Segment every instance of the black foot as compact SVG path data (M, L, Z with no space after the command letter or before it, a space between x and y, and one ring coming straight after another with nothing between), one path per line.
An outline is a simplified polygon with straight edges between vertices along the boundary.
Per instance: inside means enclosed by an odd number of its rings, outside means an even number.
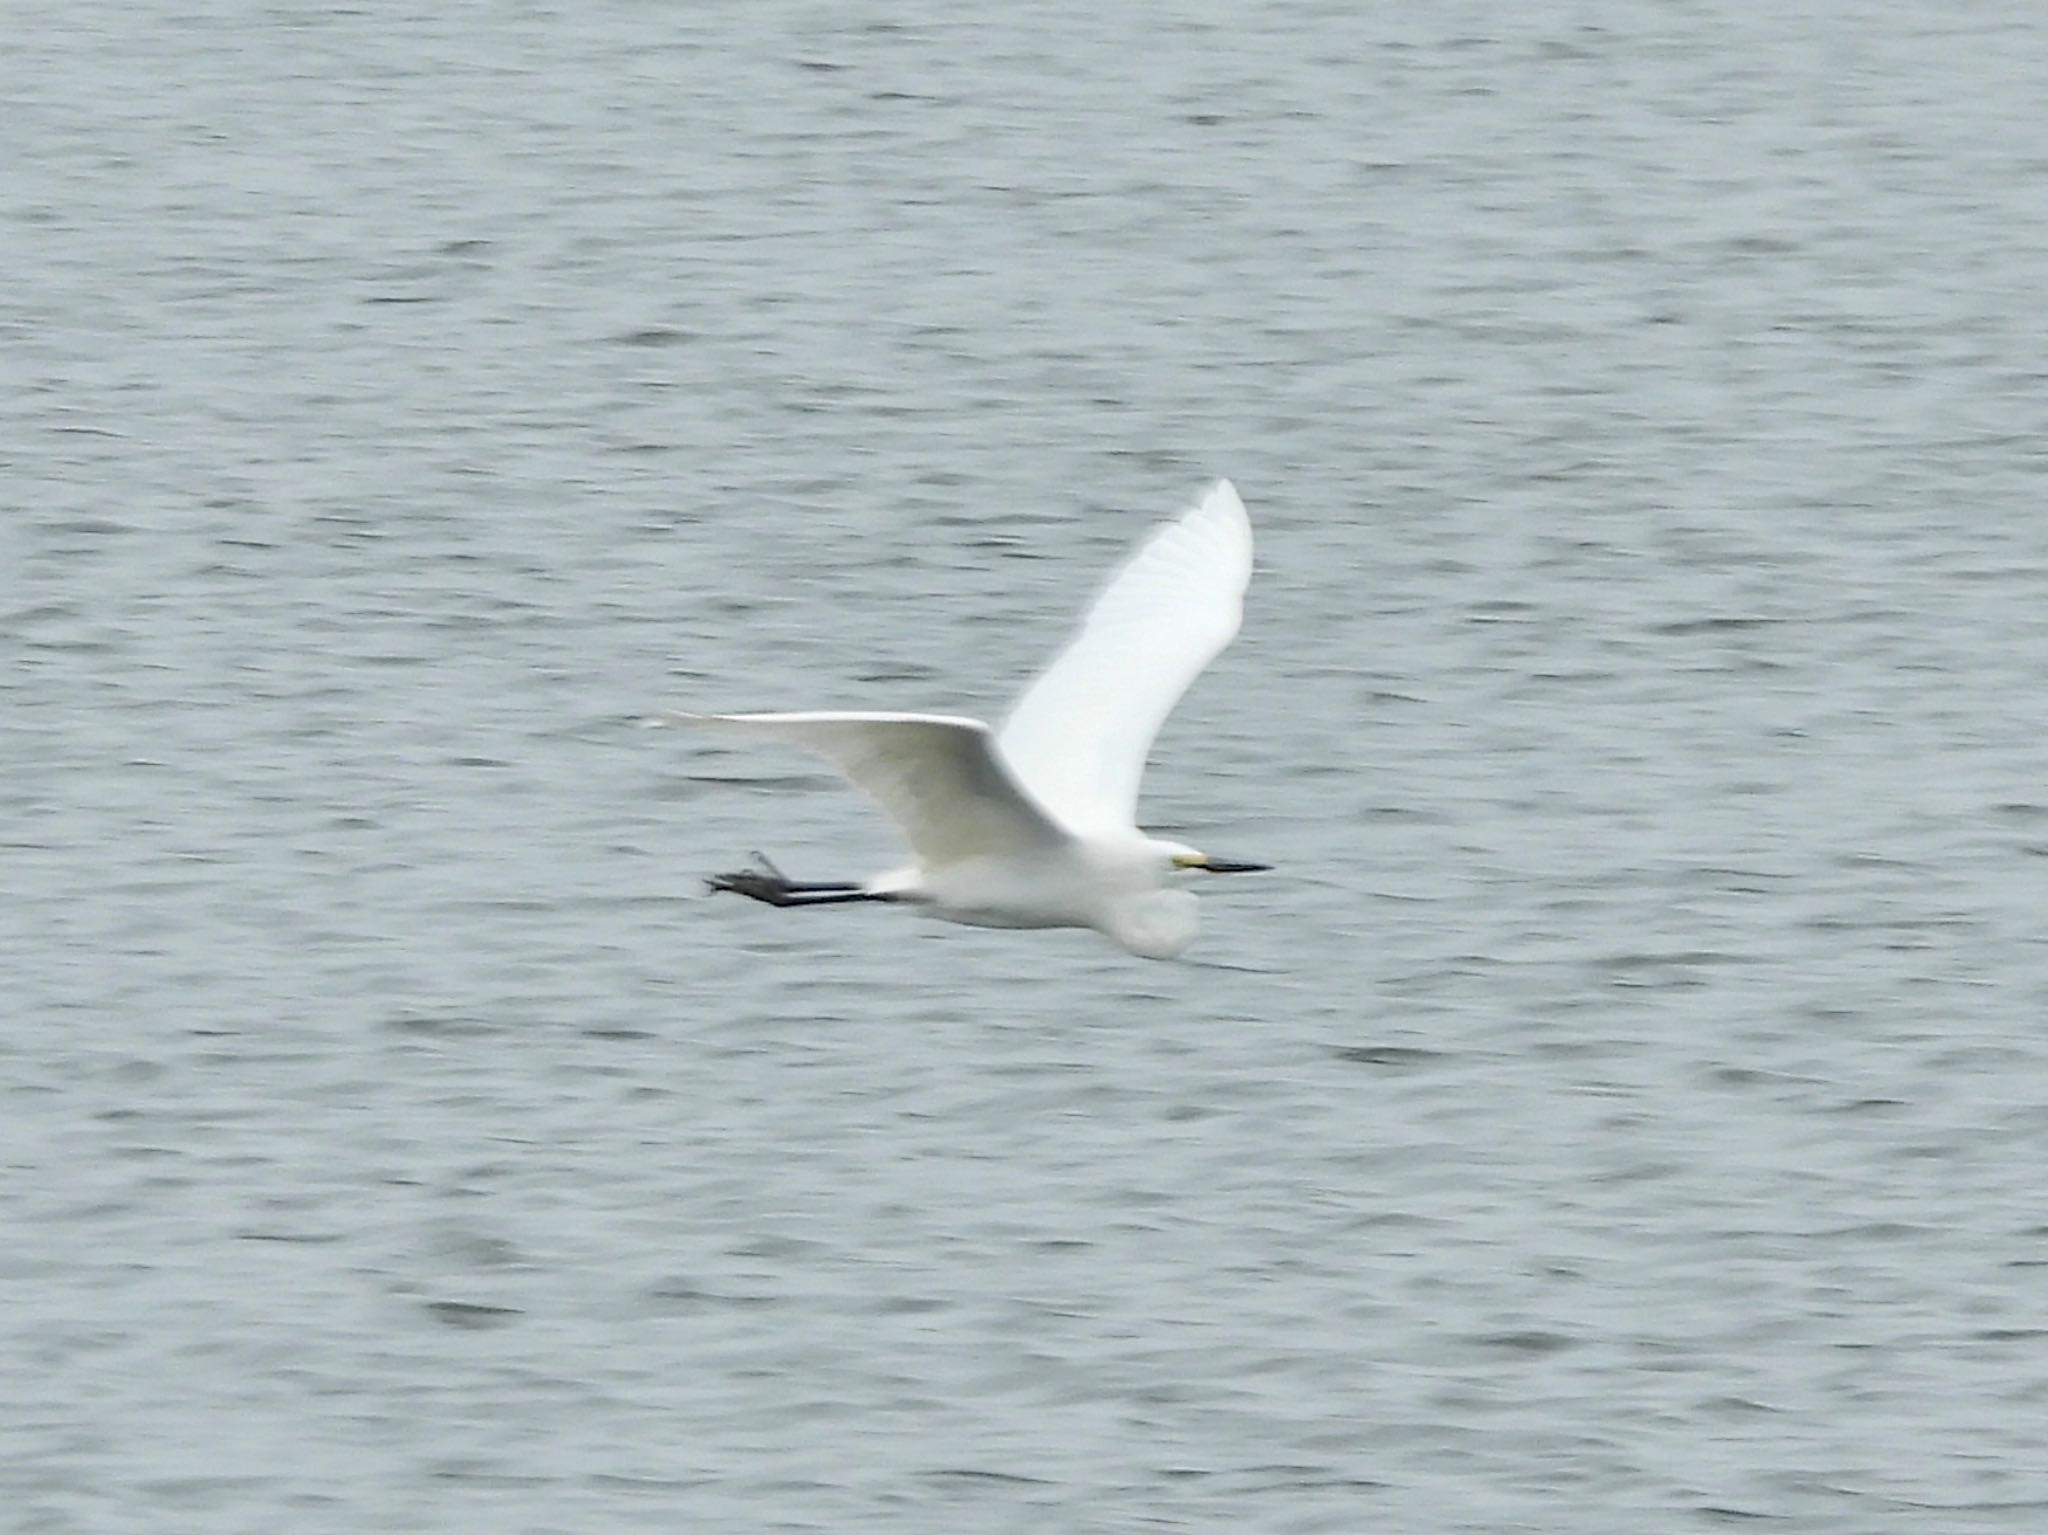
M753 855L756 867L710 877L706 882L708 890L715 893L734 893L778 907L820 903L826 900L852 900L865 898L858 884L843 882L796 882L790 880L764 855L756 851Z
M743 870L732 873L712 876L706 880L707 890L716 893L727 892L739 894L755 900L778 906L792 904L794 893L786 881L759 870Z

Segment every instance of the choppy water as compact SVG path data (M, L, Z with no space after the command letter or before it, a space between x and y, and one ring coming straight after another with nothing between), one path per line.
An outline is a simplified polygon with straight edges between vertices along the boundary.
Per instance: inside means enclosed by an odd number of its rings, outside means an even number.
M2039 1530L2048 1518L2048 971L2042 678L2048 663L2047 23L2032 5L1241 7L975 6L888 22L825 6L59 7L8 8L0 302L1 753L0 1490L18 1531L1681 1531L1758 1520L1811 1532ZM634 730L650 707L918 706L997 713L1127 542L1218 472L1240 480L1262 537L1248 628L1171 723L1147 791L1155 826L1285 870L1211 890L1198 964L1145 965L1087 934L977 933L864 910L788 914L699 896L698 877L761 845L811 876L866 872L891 855L888 831L814 765Z

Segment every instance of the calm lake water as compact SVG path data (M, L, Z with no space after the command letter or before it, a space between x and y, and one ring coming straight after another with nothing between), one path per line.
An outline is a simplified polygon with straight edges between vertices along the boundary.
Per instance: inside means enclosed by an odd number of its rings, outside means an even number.
M2048 662L2048 18L2033 4L1487 6L975 4L885 21L827 5L13 5L8 6L0 212L0 1015L0 1523L21 1532L1293 1532L2040 1531L2048 1521L2048 766L2042 697ZM757 846L803 877L861 876L895 856L889 828L814 762L636 729L653 708L911 707L999 715L1127 544L1221 473L1239 481L1261 539L1246 630L1168 725L1147 789L1153 829L1281 869L1206 889L1204 934L1184 964L1134 961L1092 934L974 932L862 908L789 914L700 891Z

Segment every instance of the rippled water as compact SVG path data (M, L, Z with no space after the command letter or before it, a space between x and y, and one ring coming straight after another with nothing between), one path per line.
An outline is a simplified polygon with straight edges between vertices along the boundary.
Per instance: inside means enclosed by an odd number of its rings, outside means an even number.
M885 22L822 6L71 7L10 7L0 352L4 1036L0 1034L0 1489L20 1531L1669 1531L1764 1520L1807 1531L2038 1530L2048 1515L2048 1131L2042 679L2048 663L2048 201L2040 197L2048 25L2031 5L1235 7L976 6ZM789 914L700 896L699 877L761 846L812 877L867 873L893 853L887 829L814 764L633 729L653 706L1002 709L1127 542L1220 472L1239 479L1262 539L1247 629L1170 724L1147 789L1154 826L1283 870L1211 890L1192 963L1146 965L1087 934L974 932L862 909Z

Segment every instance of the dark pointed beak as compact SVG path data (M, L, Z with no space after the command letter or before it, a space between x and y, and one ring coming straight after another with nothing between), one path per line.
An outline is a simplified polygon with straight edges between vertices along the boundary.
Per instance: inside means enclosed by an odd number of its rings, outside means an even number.
M1209 857L1199 867L1207 872L1224 873L1266 872L1271 870L1273 866L1259 862L1238 861Z

